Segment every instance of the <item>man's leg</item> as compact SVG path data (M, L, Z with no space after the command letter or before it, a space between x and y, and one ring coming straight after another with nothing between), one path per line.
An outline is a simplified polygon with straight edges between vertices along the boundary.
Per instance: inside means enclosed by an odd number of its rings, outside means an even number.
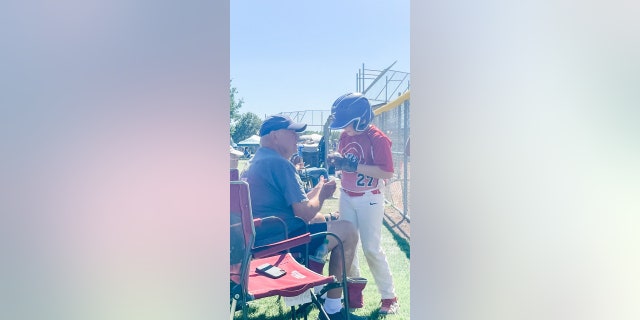
M314 186L318 184L320 176L323 176L323 174L322 170L327 171L323 168L312 167L310 168L306 168L306 171L312 180ZM328 181L328 176L325 176L325 181Z
M328 182L329 179L328 170L324 168L321 169L322 177L323 175Z
M308 176L310 177L312 184L313 188L314 187L318 184L319 180L318 178L312 175Z
M342 264L343 260L348 271L350 267L355 254L355 250L358 240L357 231L353 224L348 221L338 220L327 222L327 231L335 234L342 240L344 251L344 257L342 256L342 252L338 248L338 243L336 239L332 237L327 237L329 241L328 246L331 252L330 257L329 270L329 274L334 276L341 281L343 274ZM327 298L340 298L342 294L341 288L336 288L327 292Z

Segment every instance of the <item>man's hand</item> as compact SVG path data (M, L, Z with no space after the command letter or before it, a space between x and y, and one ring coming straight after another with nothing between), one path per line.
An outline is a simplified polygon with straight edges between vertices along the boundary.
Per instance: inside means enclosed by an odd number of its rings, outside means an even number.
M323 178L325 177L321 175L318 183L314 188L318 193L319 191L319 197L321 201L323 201L327 199L332 197L337 187L336 182L333 180L327 181Z
M352 158L346 158L342 157L339 153L335 153L328 156L328 160L330 165L334 165L336 170L340 170L348 172L357 172L358 163L356 159Z

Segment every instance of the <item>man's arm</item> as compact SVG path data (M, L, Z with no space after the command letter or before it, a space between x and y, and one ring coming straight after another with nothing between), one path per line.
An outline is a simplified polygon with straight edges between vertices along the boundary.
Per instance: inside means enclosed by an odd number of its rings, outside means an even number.
M295 215L303 219L304 221L309 222L320 218L324 219L319 212L323 204L324 200L332 196L336 189L335 181L325 182L323 178L321 178L319 183L307 194L308 200L292 204L293 210Z

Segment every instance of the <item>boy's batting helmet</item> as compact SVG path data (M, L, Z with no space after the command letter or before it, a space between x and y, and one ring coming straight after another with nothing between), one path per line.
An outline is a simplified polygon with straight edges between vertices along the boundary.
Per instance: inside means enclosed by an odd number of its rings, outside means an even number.
M353 122L354 129L357 131L364 131L367 127L373 118L373 112L370 104L367 98L360 93L349 93L341 96L332 104L331 115L334 119L330 125L330 129L341 129Z

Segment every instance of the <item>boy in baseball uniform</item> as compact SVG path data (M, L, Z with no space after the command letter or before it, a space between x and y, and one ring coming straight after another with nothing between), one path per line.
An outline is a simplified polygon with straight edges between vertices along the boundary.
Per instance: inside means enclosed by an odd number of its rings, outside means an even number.
M357 227L364 254L381 296L381 303L380 314L391 314L396 313L399 307L389 266L384 252L381 247L381 230L384 212L384 196L381 189L384 184L383 180L393 177L393 165L391 149L391 140L371 122L373 118L373 112L368 99L359 93L348 93L340 97L333 103L331 116L333 117L330 129L343 129L338 143L338 153L330 156L329 160L337 169L342 171L340 200L339 202L340 218L351 222ZM359 264L356 256L348 273L349 277L359 277Z

